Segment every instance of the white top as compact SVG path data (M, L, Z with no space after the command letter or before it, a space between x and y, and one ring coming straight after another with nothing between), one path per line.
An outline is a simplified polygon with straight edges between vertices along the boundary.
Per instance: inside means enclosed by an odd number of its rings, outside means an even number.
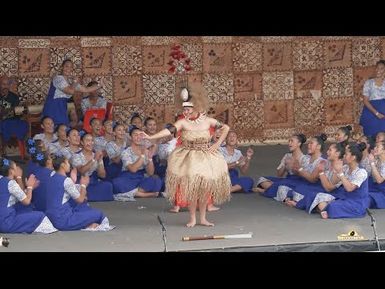
M369 99L369 101L374 100L376 100L385 99L385 80L380 87L375 84L375 79L370 79L366 81L363 88L363 95L368 97Z
M228 152L226 147L224 146L222 147L220 147L219 150L221 152L225 159L227 163L233 163L237 161L243 157L242 152L238 149L234 149L234 153L232 155Z
M293 155L290 151L289 153L286 153L281 160L279 165L277 168L277 170L282 169L280 168L285 167L285 171L290 175L293 175L294 173L287 165L286 161L290 159L293 159ZM300 168L301 167L303 167L305 169L306 166L307 168L310 158L310 156L302 154L299 159Z
M71 163L74 167L83 166L87 164L88 162L85 157L82 151L78 153L76 153L72 156ZM97 170L98 166L98 162L94 159L95 155L93 152L92 157L95 161L92 164L90 168L85 174L86 176L90 176L94 173L93 172Z
M135 163L140 156L141 158L140 154L139 156L135 154L131 147L129 147L123 151L121 155L122 163L123 163L122 170L123 171L127 171L127 165ZM145 168L149 162L149 161L146 155L145 154L143 165L138 169L141 170Z
M359 165L360 165L360 167L366 170L368 174L369 177L372 173L372 169L370 163L370 161L368 157L367 157L363 159L362 159Z
M68 82L67 81L63 75L58 75L53 78L53 86L56 88L53 99L62 98L71 98L72 96L72 95L64 93L63 90L64 89L69 86L70 86L70 83ZM76 88L78 90L80 86L80 84L78 84Z
M68 142L66 140L66 143L63 147L60 143L58 139L50 143L48 147L49 153L51 153L60 156L58 155L63 155L62 152L63 149L67 146L68 146Z
M25 193L21 188L19 184L14 180L10 180L8 183L8 190L10 194L10 197L8 201L7 207L10 207L17 203L17 201L22 201L27 197Z
M33 138L33 140L39 140L43 141L43 142L45 146L45 148L47 148L48 149L50 144L58 139L57 135L55 134L53 134L52 139L47 139L46 135L43 133L39 133L41 134L36 134Z
M118 146L115 141L108 141L106 145L106 150L107 154L110 159L120 156L127 146L127 145L125 141L122 146Z
M168 143L163 143L158 145L158 155L160 160L167 160L172 151L175 149L177 141L177 138L173 138L173 139L167 142Z
M358 187L360 187L363 182L367 179L368 175L365 169L358 167L350 174L349 173L349 167L347 166L345 166L343 172L346 177L350 182Z
M101 151L106 150L106 148L107 140L103 137L105 136L99 136L94 138L94 150L97 151Z

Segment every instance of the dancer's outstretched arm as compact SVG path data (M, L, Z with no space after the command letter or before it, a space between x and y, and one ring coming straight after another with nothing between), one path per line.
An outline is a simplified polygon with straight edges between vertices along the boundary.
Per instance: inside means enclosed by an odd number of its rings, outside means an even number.
M183 120L179 120L173 124L174 125L169 128L166 128L151 136L150 136L143 132L141 132L141 136L142 134L144 139L152 140L162 138L169 136L173 134L175 137L176 132L180 130L183 126L182 124Z

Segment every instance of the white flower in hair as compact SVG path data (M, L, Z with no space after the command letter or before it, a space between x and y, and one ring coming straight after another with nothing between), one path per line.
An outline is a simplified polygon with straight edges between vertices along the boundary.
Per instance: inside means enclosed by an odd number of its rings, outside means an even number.
M183 88L181 92L181 96L182 100L186 102L188 100L189 94L187 89L185 88Z

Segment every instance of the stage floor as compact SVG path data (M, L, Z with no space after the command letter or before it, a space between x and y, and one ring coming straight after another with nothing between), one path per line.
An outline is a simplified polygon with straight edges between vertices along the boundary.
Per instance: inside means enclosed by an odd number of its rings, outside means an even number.
M31 234L0 234L9 238L10 243L8 248L0 247L0 252L44 251L55 252L77 252L81 251L92 252L128 251L133 252L161 252L165 250L161 227L157 218L159 214L165 225L167 251L274 251L377 251L374 242L374 235L370 217L355 219L322 220L318 214L310 215L303 211L288 207L271 199L265 198L256 194L240 194L232 195L232 200L222 206L220 211L209 213L207 218L215 223L215 227L209 227L197 226L193 228L185 227L189 216L187 210L176 214L168 212L170 205L165 198L149 199L139 199L135 202L119 202L91 203L92 206L102 209L109 218L111 224L117 226L114 230L107 232L59 232L49 235ZM256 156L250 174L272 174L280 158L286 150L286 146L256 147ZM253 237L249 239L237 239L190 241L182 241L182 236L240 234L253 232ZM377 232L382 248L385 248L385 210L372 210L376 221ZM366 240L362 241L338 241L337 235L346 234L353 229Z

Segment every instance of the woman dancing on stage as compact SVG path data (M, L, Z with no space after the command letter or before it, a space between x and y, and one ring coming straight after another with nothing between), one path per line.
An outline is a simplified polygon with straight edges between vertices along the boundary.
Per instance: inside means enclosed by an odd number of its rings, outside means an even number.
M189 227L194 227L196 223L196 212L197 206L199 203L200 225L213 226L215 225L206 219L206 209L209 196L212 196L214 203L220 204L230 199L230 194L231 184L225 159L218 150L219 146L225 139L229 130L228 126L219 122L218 120L208 117L205 112L208 105L207 96L205 95L202 87L195 84L186 89L182 89L181 96L183 103L184 112L187 117L179 120L172 126L163 130L152 136L142 133L145 139L154 140L160 138L166 137L181 130L182 146L176 148L169 157L166 175L166 187L167 195L171 202L174 203L176 194L179 191L184 199L189 203L190 220L186 226ZM211 138L209 130L211 126L222 127L222 134L218 140L212 146L210 142Z

